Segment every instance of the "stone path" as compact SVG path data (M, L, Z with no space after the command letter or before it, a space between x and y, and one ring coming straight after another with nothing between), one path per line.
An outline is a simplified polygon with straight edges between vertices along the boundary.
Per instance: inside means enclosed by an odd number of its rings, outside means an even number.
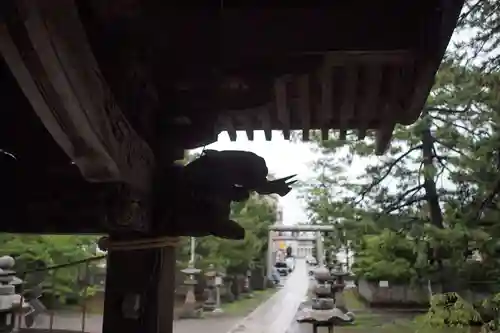
M174 328L173 332L176 333L225 333L231 330L242 318L221 317L221 318L194 319L191 319L174 321Z
M227 317L212 317L204 319L182 320L174 321L173 327L174 327L173 333L194 333L198 332L209 333L226 333L239 322L243 318ZM81 316L70 313L59 313L54 319L52 328L62 330L71 330L74 332L82 332L81 320ZM84 330L87 333L101 333L102 320L102 316L98 315L91 315L86 318ZM48 316L39 316L35 327L38 329L48 329L50 326L50 321Z
M284 286L270 298L245 318L223 317L211 317L203 319L183 320L174 321L174 333L195 333L199 332L206 333L286 333L294 320L298 308L305 298L309 283L309 279L306 269L306 265L304 261L297 261L296 267L294 271L284 283ZM70 312L59 312L54 318L52 328L62 330L71 330L75 332L101 333L102 319L102 315L87 315L83 330L81 323L82 319L81 315ZM37 319L35 327L38 329L48 329L50 326L50 319L48 315L40 315Z
M287 333L294 320L295 316L300 305L306 297L309 281L306 269L306 265L304 260L297 261L295 270L285 282L284 287L232 329L229 333Z

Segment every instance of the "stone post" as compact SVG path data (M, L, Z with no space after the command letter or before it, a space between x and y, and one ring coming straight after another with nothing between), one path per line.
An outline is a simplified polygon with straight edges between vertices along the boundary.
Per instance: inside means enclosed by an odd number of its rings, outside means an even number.
M209 265L209 266L206 273L205 272L206 282L206 287L205 292L207 296L205 301L203 305L203 310L206 311L213 312L216 308L216 284L215 286L216 281L217 273L213 265Z
M334 271L333 270L332 274L335 278L334 282L332 286L332 291L334 295L334 297L335 307L339 309L344 313L348 312L345 302L343 292L345 288L345 283L344 279L345 277L348 273L338 269Z
M322 236L321 231L317 231L316 234L317 260L319 266L324 265L324 255L323 240Z
M215 286L215 307L213 311L215 313L223 313L223 311L221 307L220 289L223 284L223 276L224 275L217 271L217 276L216 274L214 284Z
M196 259L196 238L194 237L190 237L190 264L194 267Z
M274 249L273 232L272 230L269 230L268 235L268 242L267 261L267 266L266 275L268 278L272 275L274 263L273 252Z
M180 271L185 274L186 278L183 284L185 285L187 290L183 307L181 312L180 317L185 318L201 318L201 309L197 306L196 302L195 291L195 287L198 281L195 279L195 275L199 274L202 270L194 268L191 264L186 268Z
M264 290L265 288L266 283L265 282L266 278L264 274L264 268L262 267L255 267L251 272L250 283L252 290Z
M243 292L246 298L251 298L253 297L251 283L251 271L249 270L248 269L244 277Z

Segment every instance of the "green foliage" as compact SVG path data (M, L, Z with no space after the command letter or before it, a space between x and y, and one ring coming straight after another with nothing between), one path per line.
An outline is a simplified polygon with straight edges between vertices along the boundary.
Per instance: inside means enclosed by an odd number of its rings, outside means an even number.
M353 273L370 281L375 281L386 280L395 283L407 283L417 278L417 274L414 268L414 264L417 259L413 249L413 241L390 230L386 230L377 235L369 235L363 236L364 247L356 253L356 260L352 268Z
M49 235L26 235L0 234L0 255L12 255L16 260L16 265L15 269L19 272L24 272L37 268L35 265L36 261L41 261L47 266L52 266L65 264L89 258L96 255L96 245L97 237L93 236ZM68 297L76 298L82 294L85 285L82 280L86 273L84 264L59 269L48 272L43 284L45 296L52 295L63 301ZM29 282L34 279L33 274L29 274L23 277ZM91 263L88 270L90 274L95 267ZM94 291L91 285L89 291L90 294Z
M481 322L481 315L471 303L465 300L458 293L450 293L448 294L442 294L434 295L431 300L430 309L424 320L425 324L431 327L444 327L444 326L460 328L467 327L473 322Z
M277 199L273 197L260 197L254 194L248 201L240 203L234 203L232 207L232 219L238 222L245 228L246 232L245 239L240 241L222 239L210 236L197 239L196 253L197 257L197 267L204 268L211 264L225 270L229 273L244 273L248 269L258 266L263 266L266 257L268 236L268 227L276 222ZM188 242L186 242L179 251L183 255L177 258L182 261L187 261L189 250Z

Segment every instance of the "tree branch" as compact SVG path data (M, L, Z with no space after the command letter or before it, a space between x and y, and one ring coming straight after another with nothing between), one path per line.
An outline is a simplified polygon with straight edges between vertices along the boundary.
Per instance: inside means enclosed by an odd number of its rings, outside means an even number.
M408 200L407 199L403 205L399 205L408 195L412 194L412 198L419 190L423 189L423 185L418 185L398 195L396 201L395 201L383 210L387 213L393 211L397 209L397 207L406 207L408 202L410 202L410 205L414 203L413 199Z
M425 195L417 197L416 197L406 201L400 205L393 205L388 207L384 210L384 214L388 214L397 210L399 210L405 207L407 207L419 202L426 200L427 200L427 196Z
M477 214L476 219L479 219L484 209L492 204L496 196L496 195L500 193L500 180L497 180L493 190L492 191L486 198L486 199L482 201L481 205L479 207Z
M434 142L439 144L448 149L462 156L467 156L464 153L457 149L446 144L439 140L435 138L434 137Z
M435 147L433 147L433 154L434 156L437 160L439 164L451 174L453 173L444 162L444 158L443 157L438 155L436 151Z
M471 129L461 125L454 123L451 125L465 131L470 134L477 136L488 134L488 132L484 131L480 131L476 132L477 128ZM434 120L436 120L440 121L444 123L449 123L447 120L441 117L437 116L429 116ZM435 123L433 124L438 127L439 127L439 125Z
M360 198L352 203L355 205L359 204L364 199L367 194L373 190L373 188L380 184L383 180L389 176L391 172L395 165L396 165L409 155L412 152L418 149L422 149L422 145L417 145L401 155L389 164L384 166L384 168L387 168L386 172L380 177L376 179L366 188L359 194Z
M425 110L427 114L430 112L435 112L451 114L464 114L467 112L473 111L471 110L473 102L474 101L470 100L465 107L461 110L452 109L448 108L432 107L426 108Z

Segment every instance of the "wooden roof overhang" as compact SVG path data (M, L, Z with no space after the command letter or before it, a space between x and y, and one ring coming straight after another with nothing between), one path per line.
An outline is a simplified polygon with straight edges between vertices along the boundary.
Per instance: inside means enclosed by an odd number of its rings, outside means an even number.
M377 130L377 154L384 152L395 124L411 124L418 118L433 82L434 76L455 26L463 0L385 1L379 2L357 1L329 1L317 7L290 8L286 1L281 7L243 9L227 7L219 10L186 10L169 8L153 1L141 6L139 1L93 0L78 1L80 13L95 54L112 89L127 106L126 99L142 100L145 105L155 105L172 116L170 131L191 133L182 142L187 149L213 142L221 131L228 131L230 138L235 141L237 130L245 130L252 141L254 130L265 130L267 140L271 139L271 130L281 130L287 139L291 130L302 130L304 140L308 140L310 129L322 129L324 139L329 129L339 130L341 138L350 129L359 130L360 139L369 128ZM147 86L140 97L137 87ZM123 110L129 115L138 112Z
M384 152L395 123L411 124L419 115L464 1L446 0L368 2L364 1L330 2L329 7L292 9L252 9L182 10L165 7L163 1L113 0L5 0L0 3L0 50L3 60L0 64L0 84L3 89L0 128L0 148L18 156L15 166L0 163L5 190L14 194L1 203L5 217L0 224L0 230L16 232L102 232L107 229L99 211L107 206L110 190L99 182L121 181L141 190L147 190L152 167L158 157L152 153L161 141L186 150L214 142L220 132L226 130L234 140L236 130L245 130L250 140L254 130L264 130L269 140L272 130L281 130L287 138L291 130L301 130L306 141L311 129L321 129L325 138L329 129L339 130L341 138L349 128L358 130L361 138L370 128L377 131L378 153Z

